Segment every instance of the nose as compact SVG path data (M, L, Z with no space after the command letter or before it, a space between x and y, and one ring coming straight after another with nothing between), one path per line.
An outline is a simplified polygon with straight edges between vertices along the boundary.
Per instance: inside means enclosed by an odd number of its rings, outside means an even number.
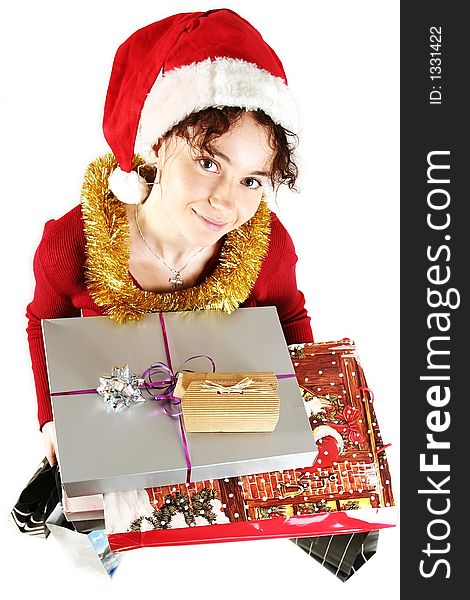
M221 217L228 218L232 217L234 215L236 208L236 193L235 186L226 181L220 181L211 191L209 198L209 202L211 206Z

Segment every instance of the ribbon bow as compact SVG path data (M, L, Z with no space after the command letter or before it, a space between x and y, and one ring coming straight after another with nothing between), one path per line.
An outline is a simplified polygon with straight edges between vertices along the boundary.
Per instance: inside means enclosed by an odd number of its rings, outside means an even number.
M248 377L246 377L237 383L232 385L225 386L219 383L208 380L202 383L201 389L218 393L218 394L231 393L236 393L243 394L245 389L253 384L254 380Z
M143 386L151 397L155 400L163 403L163 409L169 416L177 417L182 416L181 399L174 396L173 393L177 383L179 372L195 372L190 369L183 369L173 372L172 368L163 362L159 362L152 365L143 372L142 377ZM206 355L197 355L189 358L182 364L184 365L198 358L205 358L210 361L212 368L212 372L215 372L216 366L214 360L210 357ZM158 381L154 379L158 377Z
M343 424L338 424L329 422L328 424L335 429L341 434L345 436L351 442L364 442L364 437L361 431L359 420L361 413L357 408L348 405L343 412L337 413L336 418L337 418L346 422Z

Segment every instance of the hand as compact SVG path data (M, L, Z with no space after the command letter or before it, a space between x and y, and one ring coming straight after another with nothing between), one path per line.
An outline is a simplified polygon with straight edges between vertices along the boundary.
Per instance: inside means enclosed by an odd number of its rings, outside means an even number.
M45 453L48 461L51 466L57 463L57 441L54 421L49 421L44 424L42 428L43 440L45 449Z

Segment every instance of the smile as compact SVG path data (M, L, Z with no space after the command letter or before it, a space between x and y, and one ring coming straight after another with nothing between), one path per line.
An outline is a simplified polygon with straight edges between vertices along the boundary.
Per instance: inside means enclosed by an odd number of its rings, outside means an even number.
M227 223L214 219L205 217L196 212L194 209L192 209L195 214L202 223L208 228L213 231L219 231L223 229L227 226Z

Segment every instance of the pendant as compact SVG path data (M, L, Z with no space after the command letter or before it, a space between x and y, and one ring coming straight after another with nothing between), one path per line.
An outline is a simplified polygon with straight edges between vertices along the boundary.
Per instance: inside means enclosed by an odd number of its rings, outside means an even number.
M178 271L174 271L172 277L170 277L169 282L171 285L173 289L177 289L183 286L183 280L180 274Z

